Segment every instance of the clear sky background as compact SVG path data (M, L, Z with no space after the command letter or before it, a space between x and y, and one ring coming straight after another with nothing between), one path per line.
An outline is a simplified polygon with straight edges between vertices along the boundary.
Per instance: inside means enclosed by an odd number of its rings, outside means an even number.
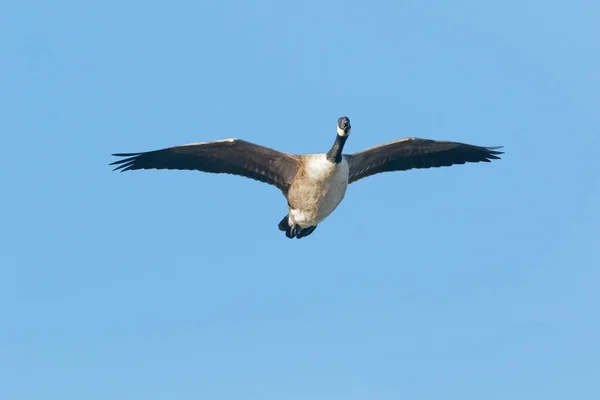
M0 398L8 400L203 399L285 400L308 399L599 399L600 393L600 187L598 155L600 144L600 3L596 1L286 1L3 1L0 8L0 133L2 139L0 259ZM342 205L307 239L289 241L276 227L286 212L286 201L274 187L233 176L171 171L112 172L110 153L144 151L185 143L237 137L293 153L326 151L334 140L336 119L343 114L352 118L353 130L345 151L350 152L405 136L461 141L486 146L505 145L506 156L499 162L379 175L352 185Z

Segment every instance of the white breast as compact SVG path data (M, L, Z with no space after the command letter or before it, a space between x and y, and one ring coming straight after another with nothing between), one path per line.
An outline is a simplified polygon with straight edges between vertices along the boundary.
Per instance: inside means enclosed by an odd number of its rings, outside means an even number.
M306 167L306 172L309 177L317 181L326 180L334 175L337 165L327 160L326 155L324 154L313 154L315 155L310 155L305 165Z
M306 180L301 187L298 187L295 196L303 200L294 208L289 208L291 221L303 227L315 226L331 214L340 203L345 195L348 182L349 166L345 157L340 164L335 164L328 161L325 154L315 154L308 157L306 164Z

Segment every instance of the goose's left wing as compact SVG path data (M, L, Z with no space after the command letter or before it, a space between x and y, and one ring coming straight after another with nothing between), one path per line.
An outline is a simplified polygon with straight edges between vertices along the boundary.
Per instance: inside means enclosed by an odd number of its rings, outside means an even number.
M502 152L496 150L502 147L483 147L456 142L440 141L416 138L404 138L392 142L376 146L348 156L350 170L349 183L353 182L372 175L384 172L409 170L415 168L432 168L472 162L489 162L493 159L499 159Z

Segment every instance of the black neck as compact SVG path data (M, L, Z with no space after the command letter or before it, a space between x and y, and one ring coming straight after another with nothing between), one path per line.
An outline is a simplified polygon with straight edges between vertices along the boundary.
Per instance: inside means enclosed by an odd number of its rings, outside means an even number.
M347 139L347 136L336 135L336 139L332 147L327 154L326 157L328 161L338 164L342 161L342 153L344 145Z

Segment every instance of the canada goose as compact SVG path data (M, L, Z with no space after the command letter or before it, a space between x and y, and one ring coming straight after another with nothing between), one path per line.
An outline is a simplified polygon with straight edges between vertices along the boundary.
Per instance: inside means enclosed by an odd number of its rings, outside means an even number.
M351 155L341 153L351 130L349 117L340 117L337 122L337 134L331 149L326 153L295 155L281 152L239 139L228 139L209 142L202 142L139 153L120 153L112 155L124 158L109 164L117 166L113 170L163 169L196 170L205 172L235 174L267 183L276 186L288 200L288 213L278 225L288 238L301 238L310 235L322 221L330 215L344 198L348 184L369 176L383 172L447 166L469 162L489 162L504 153L496 150L502 147L481 147L462 143L414 138L405 138L369 148Z

